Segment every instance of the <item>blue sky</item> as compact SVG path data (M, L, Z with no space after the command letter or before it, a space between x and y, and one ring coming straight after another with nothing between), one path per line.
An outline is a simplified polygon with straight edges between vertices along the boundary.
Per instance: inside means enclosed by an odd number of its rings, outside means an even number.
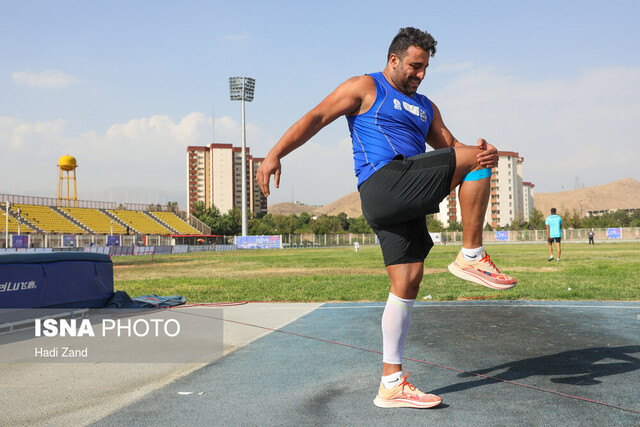
M290 125L348 77L384 69L388 44L400 27L413 26L429 31L438 41L438 51L419 90L437 103L450 130L461 142L473 144L481 136L502 150L517 151L524 159L524 180L534 182L536 192L553 192L604 184L628 177L640 180L638 142L640 115L640 34L636 20L640 13L640 1L551 1L529 2L493 1L386 2L378 1L248 1L241 7L235 2L203 1L0 1L0 6L0 147L0 193L54 196L57 189L57 158L68 153L77 157L79 198L150 203L177 199L183 207L186 199L186 146L216 142L240 144L240 104L229 100L228 77L246 75L256 79L255 100L246 106L247 142L253 155L263 157ZM309 204L326 204L356 190L346 121L341 117L301 148L284 159L281 188L273 192L269 203L296 200Z

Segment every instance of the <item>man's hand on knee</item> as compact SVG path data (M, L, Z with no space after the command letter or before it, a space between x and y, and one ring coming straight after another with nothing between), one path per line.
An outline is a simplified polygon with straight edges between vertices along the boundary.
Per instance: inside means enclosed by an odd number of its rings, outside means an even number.
M493 145L489 144L486 140L481 138L477 142L477 147L480 151L476 157L478 164L486 168L492 168L498 165L498 151Z

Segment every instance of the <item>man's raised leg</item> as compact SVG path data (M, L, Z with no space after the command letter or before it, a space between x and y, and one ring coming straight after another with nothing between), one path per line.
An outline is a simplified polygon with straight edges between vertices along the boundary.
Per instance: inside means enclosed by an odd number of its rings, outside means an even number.
M500 290L512 288L517 284L516 279L501 273L484 250L482 236L484 221L490 195L490 172L477 164L476 156L480 149L473 147L457 147L456 152L456 170L452 182L451 191L459 185L459 200L461 209L463 230L463 242L462 249L455 260L449 267L450 272L458 277L481 285Z

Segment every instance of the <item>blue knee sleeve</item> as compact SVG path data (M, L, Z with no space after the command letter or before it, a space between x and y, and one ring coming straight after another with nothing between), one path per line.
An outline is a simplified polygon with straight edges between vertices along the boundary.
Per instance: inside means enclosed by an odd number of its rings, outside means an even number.
M483 169L476 170L469 173L462 179L463 183L465 181L475 181L486 178L490 177L492 174L491 169L487 168L483 168Z

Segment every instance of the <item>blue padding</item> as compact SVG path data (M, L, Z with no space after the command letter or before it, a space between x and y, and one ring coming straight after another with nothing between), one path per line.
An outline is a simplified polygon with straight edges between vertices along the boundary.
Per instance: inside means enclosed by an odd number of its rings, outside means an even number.
M94 308L104 307L114 294L113 267L110 257L105 254L78 252L54 252L52 253L16 253L0 255L0 308L31 308L54 307Z
M19 252L15 253L0 254L0 264L27 263L43 263L65 261L73 260L78 261L88 261L111 262L110 256L106 254L87 252L52 252L48 253L44 252L40 253L22 253Z
M473 171L467 174L462 180L463 181L474 181L490 177L492 174L491 169L487 168L483 168L483 169Z

